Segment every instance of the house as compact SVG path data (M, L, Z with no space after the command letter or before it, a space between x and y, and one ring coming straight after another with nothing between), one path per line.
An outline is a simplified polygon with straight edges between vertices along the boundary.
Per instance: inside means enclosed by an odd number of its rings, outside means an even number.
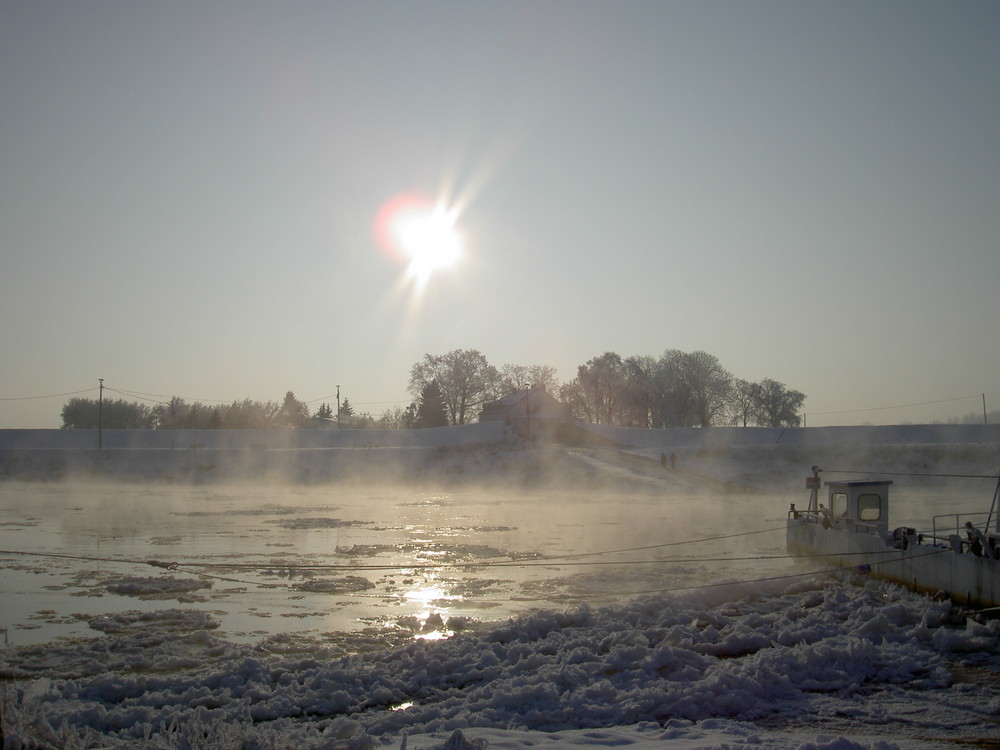
M494 421L503 421L512 428L512 433L520 437L529 438L554 438L569 418L568 408L546 392L541 385L509 394L498 400L484 404L479 418L481 422Z

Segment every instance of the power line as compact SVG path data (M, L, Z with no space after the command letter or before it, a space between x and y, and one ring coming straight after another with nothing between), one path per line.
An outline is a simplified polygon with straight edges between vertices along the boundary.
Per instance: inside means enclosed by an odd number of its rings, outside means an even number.
M161 403L167 403L170 399L179 398L189 402L201 403L224 404L233 403L233 400L219 399L209 399L143 392L136 390L113 389L106 385L105 389L134 398ZM358 405L410 403L408 400L391 400L387 401L377 401L355 402ZM307 405L332 399L336 397L336 393L327 395L327 396L300 402ZM167 399L168 401L156 401L156 399Z
M167 402L156 399L144 397L135 393L125 391L109 387L106 386L104 390L121 395L127 396L133 398L143 401L160 404L166 404Z
M176 398L191 402L200 403L206 403L227 404L232 402L227 400L217 399L205 399L183 396L148 393L135 390L115 390L118 394L119 393L144 400L154 400L154 398L142 398L142 396L168 399L168 401L159 403L169 403L169 400ZM114 390L108 387L105 390Z
M242 399L212 399L144 392L132 389L120 388L115 388L106 385L105 390L139 400L167 404L171 399L178 398L187 402L215 404L229 404ZM6 402L49 399L75 395L97 391L96 386L75 391L41 395L10 397L0 397L0 402ZM357 405L398 404L410 403L410 400L385 400L383 401L374 401L356 402ZM331 394L323 397L301 402L305 404L311 404L335 398L337 394Z
M990 479L998 479L1000 476L996 475L964 474L934 473L912 472L891 472L877 471L877 472L857 470L844 470L822 469L821 471L825 473L830 473L853 474L858 475L875 473L881 476L897 476L918 477L941 478Z
M375 401L355 402L355 405L366 405L389 404L406 404L411 403L411 400L389 400L387 401ZM331 394L327 396L302 402L307 405L336 398L336 394Z
M916 407L917 406L931 405L980 398L980 394L975 394L977 395L922 402L890 406L875 407L864 409L818 412L808 412L806 416L816 416L861 413L873 411L877 411Z
M328 399L332 399L337 397L337 392L323 397L302 402L305 404L310 404L315 403L320 401L324 401Z
M33 400L53 398L79 394L82 393L92 392L99 389L93 387L72 392L35 396L13 397L6 397L0 398L0 401L16 401Z

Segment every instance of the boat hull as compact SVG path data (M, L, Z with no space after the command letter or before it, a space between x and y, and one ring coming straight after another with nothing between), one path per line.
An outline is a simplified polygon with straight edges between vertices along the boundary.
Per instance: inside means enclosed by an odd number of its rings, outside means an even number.
M828 528L807 517L789 517L787 524L787 546L789 553L799 555L816 555L842 568L854 568L880 579L891 581L930 595L945 595L958 605L974 609L1000 608L1000 561L940 546L910 542L904 550L889 545L879 533L832 527Z

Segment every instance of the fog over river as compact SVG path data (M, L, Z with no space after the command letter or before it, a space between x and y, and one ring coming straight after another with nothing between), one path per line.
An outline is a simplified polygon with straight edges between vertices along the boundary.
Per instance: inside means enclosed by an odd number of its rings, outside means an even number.
M619 745L636 749L756 746L791 748L989 747L1000 738L1000 626L966 618L946 604L856 575L834 575L822 565L785 555L784 524L789 504L805 502L806 454L750 448L676 450L676 469L658 445L630 449L485 447L431 455L428 471L408 483L373 478L340 482L123 480L0 481L0 621L7 647L0 661L7 747L372 748L385 745L458 750ZM927 528L933 515L988 508L995 480L910 476L917 473L987 474L995 446L893 446L864 451L818 451L818 461L834 470L857 466L867 475L896 468L890 524Z
M151 611L170 603L213 613L226 636L246 643L277 633L306 632L322 638L325 633L366 628L424 630L430 617L502 619L531 608L612 602L633 593L663 591L717 581L798 572L795 561L764 559L783 554L785 502L768 495L702 493L697 495L628 491L614 498L602 491L409 490L401 487L273 486L231 485L179 486L74 483L0 483L0 530L3 550L33 554L4 554L2 625L15 645L42 642L56 636L94 634L87 624L92 616L128 609ZM718 536L731 537L723 541L691 542Z

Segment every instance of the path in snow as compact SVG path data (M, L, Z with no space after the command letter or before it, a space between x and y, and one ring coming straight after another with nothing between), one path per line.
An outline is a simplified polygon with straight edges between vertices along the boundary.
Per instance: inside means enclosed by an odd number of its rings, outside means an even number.
M699 493L707 491L716 493L739 492L754 492L751 488L713 477L698 474L682 468L662 467L658 460L644 456L615 450L589 449L572 449L567 452L606 476L618 476L646 483L673 493Z

